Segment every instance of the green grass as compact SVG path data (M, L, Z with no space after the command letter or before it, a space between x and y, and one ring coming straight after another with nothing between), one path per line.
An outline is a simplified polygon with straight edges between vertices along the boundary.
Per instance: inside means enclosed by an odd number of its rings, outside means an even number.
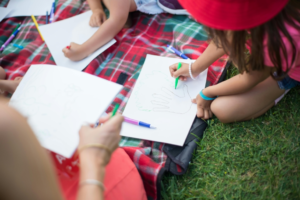
M242 122L230 124L223 124L215 118L207 121L209 125L202 140L198 143L198 148L193 157L193 161L190 165L188 172L182 176L176 176L168 174L164 177L163 182L162 196L164 200L215 199L241 199L245 200L250 199L300 199L300 136L299 132L300 122L300 90L298 87L293 89L282 99L280 103L271 109L264 115L256 119L246 122ZM236 71L231 69L229 72L230 76L234 75Z

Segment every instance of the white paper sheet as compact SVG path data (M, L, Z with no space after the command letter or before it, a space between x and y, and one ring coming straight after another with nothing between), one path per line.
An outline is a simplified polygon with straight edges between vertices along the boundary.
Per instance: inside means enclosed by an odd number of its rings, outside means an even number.
M5 18L21 16L32 16L30 15L39 16L45 16L47 10L49 14L50 13L52 4L53 4L54 0L10 0L7 6L7 8L13 10Z
M40 26L40 30L51 53L57 65L63 66L81 71L96 57L116 42L114 39L109 42L97 50L86 58L80 61L74 62L65 57L62 51L62 49L70 44L70 42L74 42L80 44L84 43L87 40L96 32L98 28L94 28L89 26L89 21L93 11L89 11L82 14L61 21L46 25Z
M122 86L86 73L68 69L67 68L51 65L32 65L24 77L11 99L10 104L22 114L28 118L28 122L42 145L46 148L68 158L72 156L78 144L79 140L78 132L81 126L85 122L94 123L110 104L119 91L122 89Z
M0 23L10 12L12 10L4 7L0 7Z
M174 88L175 86L175 79L170 76L169 70L169 66L177 62L188 63L188 61L181 59L169 58L150 55L147 55L144 65L123 113L124 116L145 122L157 127L156 129L150 129L126 123L123 124L121 135L124 136L166 143L182 146L183 145L196 114L196 105L191 103L191 99L196 97L197 94L205 87L207 74L207 70L206 70L200 74L196 81L190 80L185 82L179 81L176 91Z

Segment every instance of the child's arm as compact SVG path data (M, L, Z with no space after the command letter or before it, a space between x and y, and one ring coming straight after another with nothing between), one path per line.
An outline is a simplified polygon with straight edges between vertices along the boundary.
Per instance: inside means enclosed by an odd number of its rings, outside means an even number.
M108 8L110 11L110 15L109 19L105 21L92 37L87 40L86 42L81 45L74 43L70 43L70 49L64 48L63 51L65 56L74 61L78 61L83 59L111 40L122 28L125 24L127 20L129 12L130 6L130 0L123 0L121 1L110 1Z
M213 98L219 96L226 96L240 94L244 93L250 90L270 76L270 75L272 68L268 67L267 67L262 71L251 71L247 73L240 74L235 76L230 79L216 85L205 88L202 92L207 97ZM210 106L212 102L213 101L205 100L198 94L196 98L192 100L192 102L197 104L197 117L201 118L208 119L212 117L212 113L210 109Z
M206 88L203 90L203 94L209 97L224 96L233 95L243 93L248 91L264 80L270 76L270 73L272 68L268 67L264 67L266 68L262 71L251 71L247 73L245 71L243 74L239 74L219 84Z
M197 77L200 73L206 69L213 63L218 59L225 54L224 50L222 48L218 48L212 40L206 49L203 53L193 64L191 69L193 77ZM179 75L180 79L180 80L185 81L189 76L190 78L189 71L189 64L183 63L181 68L177 71L177 63L170 66L170 72L172 77L177 78Z
M101 3L101 0L87 0L88 3L93 13L90 19L89 25L92 27L97 27L99 26L106 21L106 16Z

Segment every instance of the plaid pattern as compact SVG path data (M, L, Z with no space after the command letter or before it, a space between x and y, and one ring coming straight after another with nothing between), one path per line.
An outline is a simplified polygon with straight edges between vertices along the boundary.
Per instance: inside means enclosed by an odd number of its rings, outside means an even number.
M166 45L169 43L192 59L197 59L205 49L209 45L205 42L207 38L202 26L185 16L174 16L169 14L149 15L136 12L132 14L133 26L129 28L125 28L114 38L118 41L114 45L100 55L91 62L84 71L94 75L111 81L116 82L121 72L127 74L127 78L123 88L107 111L111 111L116 102L120 104L120 111L123 111L135 83L138 77L147 54L159 55L169 57L175 57L177 56L167 51ZM31 64L55 64L47 46L41 39L30 17L20 17L3 20L0 24L0 45L2 45L11 34L16 25L21 22L22 28L19 33L10 45L8 45L0 56L0 65L6 69L8 80L25 74ZM157 180L159 172L163 169L167 157L162 150L163 144L155 142L145 141L137 139L123 137L119 144L124 148L139 170L149 199L158 199ZM57 4L55 15L55 21L61 20L71 17L89 10L87 3L80 0L59 0ZM224 56L210 66L207 79L210 85L215 84L221 75L228 58ZM37 20L40 26L46 23L45 16L37 16ZM22 50L12 46L13 43L23 46ZM0 6L5 6L9 0L0 1Z

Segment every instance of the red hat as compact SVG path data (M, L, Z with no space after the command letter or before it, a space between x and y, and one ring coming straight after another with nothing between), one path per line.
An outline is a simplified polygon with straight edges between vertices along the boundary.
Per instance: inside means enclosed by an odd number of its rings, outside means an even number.
M275 16L283 9L288 2L288 0L178 0L181 4L198 22L202 23L207 26L212 28L224 30L242 30L252 28L262 24L273 18Z

